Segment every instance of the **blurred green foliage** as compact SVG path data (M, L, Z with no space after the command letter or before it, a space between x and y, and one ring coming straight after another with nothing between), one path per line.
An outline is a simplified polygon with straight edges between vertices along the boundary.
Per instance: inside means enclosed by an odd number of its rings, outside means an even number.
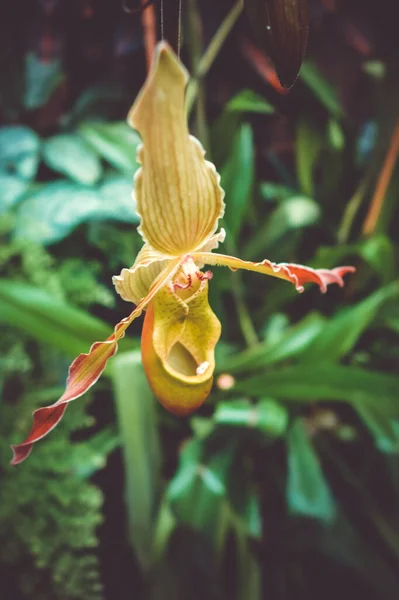
M155 401L142 372L139 349L139 325L133 329L90 397L72 404L61 426L18 469L9 467L9 444L22 438L28 428L32 409L58 398L71 358L108 336L114 323L130 310L113 292L110 277L133 262L141 243L131 192L139 138L122 120L145 75L122 62L131 54L143 66L139 40L140 21L103 1L99 10L109 11L109 31L117 31L114 53L123 77L135 80L130 90L106 73L81 82L95 64L100 72L106 62L100 51L104 31L93 16L98 38L77 42L79 50L73 67L63 58L54 33L52 55L44 60L38 48L13 53L14 41L5 34L0 45L1 57L14 56L9 76L0 69L7 91L0 99L3 125L0 129L0 321L2 329L0 367L0 580L12 600L73 599L243 599L332 598L350 592L371 600L397 597L399 590L398 465L399 435L399 334L397 246L397 173L392 178L375 233L367 238L360 232L397 116L397 59L384 49L360 52L353 41L361 20L374 24L371 3L359 12L314 10L314 48L290 97L281 99L254 74L260 65L242 62L249 31L240 21L201 88L190 122L193 133L202 132L226 190L226 252L237 249L243 258L306 263L318 268L355 263L357 271L343 290L331 289L325 297L310 287L301 297L286 283L254 275L220 270L210 286L211 305L223 324L213 393L199 413L185 420L167 414ZM201 3L200 17L208 40L232 3ZM61 92L69 78L72 89L66 106ZM341 50L331 59L323 38ZM126 21L136 30L131 40L125 32ZM197 11L199 3L189 2L187 10ZM86 20L72 16L84 30Z

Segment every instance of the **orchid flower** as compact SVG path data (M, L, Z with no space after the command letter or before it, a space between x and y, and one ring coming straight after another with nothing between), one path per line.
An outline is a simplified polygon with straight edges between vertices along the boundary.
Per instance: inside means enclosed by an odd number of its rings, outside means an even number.
M141 222L138 230L145 242L132 268L125 268L113 280L116 290L123 299L136 305L131 314L117 324L112 334L104 341L94 343L88 353L79 355L70 366L65 391L57 402L34 411L31 431L23 442L13 446L13 464L18 464L30 454L33 444L48 434L62 419L69 402L81 396L98 380L110 358L116 353L118 343L131 323L145 311L142 339L142 363L153 392L166 409L178 415L187 415L199 407L210 393L215 365L214 351L221 332L221 325L208 304L208 286L212 273L202 270L204 265L225 266L233 270L243 269L287 280L301 293L304 283L315 282L324 293L329 283L343 284L343 274L354 271L353 267L339 267L332 270L313 269L295 264L245 261L235 257L213 252L225 238L224 230L217 231L219 219L224 215L224 193L220 185L220 178L213 164L204 159L205 152L197 139L189 134L185 109L185 91L189 74L167 43L161 42L157 47L150 72L145 83L128 115L128 122L140 133L143 143L137 152L141 167L135 175L134 193Z

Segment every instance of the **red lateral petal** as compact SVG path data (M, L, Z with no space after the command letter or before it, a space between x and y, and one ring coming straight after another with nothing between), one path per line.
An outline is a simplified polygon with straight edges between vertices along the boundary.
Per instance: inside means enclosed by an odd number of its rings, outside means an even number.
M222 266L226 266L233 270L242 269L261 273L289 281L294 284L298 292L303 292L303 286L307 283L313 282L318 285L323 293L325 293L329 284L336 283L341 287L344 285L343 276L347 273L356 271L353 266L344 266L335 268L331 270L325 269L314 269L301 265L286 263L282 263L276 264L266 259L261 262L255 262L245 261L235 257L216 253L212 253L198 252L191 255L194 261L203 264Z
M281 263L278 265L273 265L288 270L292 281L299 292L303 292L303 286L307 283L313 282L319 285L321 292L325 293L329 284L335 283L342 287L344 286L343 276L348 273L355 272L355 267L351 266L345 266L337 267L331 270L325 269L312 269L312 268L300 265L285 263Z
M46 436L61 420L69 402L81 396L98 380L104 369L109 358L113 356L117 349L117 343L124 335L126 329L133 319L141 313L141 308L139 313L132 317L133 313L116 326L113 334L105 342L97 342L92 345L88 354L80 354L70 366L64 394L55 404L35 410L33 414L33 423L30 433L22 443L11 446L14 454L11 464L17 465L28 457L35 442Z
M46 436L61 420L69 402L83 395L99 378L104 370L108 360L116 353L118 342L125 334L126 330L133 320L139 316L147 305L179 266L181 261L177 260L170 263L166 269L162 272L154 283L149 292L140 302L132 313L116 325L113 333L104 342L95 342L91 347L88 354L80 354L70 366L65 392L57 402L50 406L37 409L33 414L33 424L30 432L26 439L19 444L11 446L14 454L11 464L17 465L28 457L32 449L34 443Z

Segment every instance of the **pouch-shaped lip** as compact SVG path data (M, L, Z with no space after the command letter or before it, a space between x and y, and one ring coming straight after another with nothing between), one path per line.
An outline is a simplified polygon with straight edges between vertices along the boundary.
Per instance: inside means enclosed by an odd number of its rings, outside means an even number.
M205 275L197 271L194 276L195 282L185 289L182 285L176 292L173 286L165 287L148 309L144 321L142 337L142 360L146 374L154 393L168 410L177 414L188 414L200 406L209 394L212 384L215 365L214 350L221 333L221 325L208 304L208 281Z

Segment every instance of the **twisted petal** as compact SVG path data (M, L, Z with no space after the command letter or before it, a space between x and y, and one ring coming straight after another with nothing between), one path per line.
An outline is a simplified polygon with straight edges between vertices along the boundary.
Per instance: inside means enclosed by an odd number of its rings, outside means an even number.
M108 360L116 353L119 340L124 336L127 328L134 319L138 317L146 306L155 296L177 269L179 265L179 261L174 261L162 273L156 281L145 298L139 303L134 311L126 318L116 325L113 333L104 342L95 342L90 349L88 354L80 354L70 366L65 392L55 404L35 410L33 414L33 423L30 433L22 443L12 446L14 456L11 463L15 465L26 459L32 450L33 444L47 435L61 420L66 410L68 403L84 394L97 381L104 370Z
M138 213L141 217L140 233L151 246L168 257L176 257L202 247L209 237L216 231L218 220L224 213L223 192L219 184L220 178L213 164L204 159L204 150L197 139L189 135L184 104L185 89L188 79L187 72L172 50L164 41L157 46L151 71L128 116L128 122L139 131L144 143L138 153L138 159L142 166L135 176L135 192Z
M208 283L205 276L198 283L198 289L184 302L171 287L164 287L148 308L144 323L142 338L142 359L144 368L154 394L166 409L177 415L187 415L197 409L205 400L211 390L215 365L214 349L221 332L221 325L208 304Z
M321 292L325 293L329 284L336 283L341 287L344 285L343 276L348 273L356 271L353 266L343 266L335 268L331 270L325 269L315 269L297 264L283 263L276 264L266 259L261 262L255 262L245 261L235 257L214 253L198 252L191 255L192 259L197 263L211 265L226 266L233 270L243 269L260 273L287 280L294 284L298 292L303 292L305 284L312 282L319 285Z
M226 231L222 228L219 232L209 237L204 245L196 250L199 252L210 252L218 248L219 244L224 242L226 235Z
M123 268L119 276L114 276L112 280L116 290L124 300L138 304L142 298L146 296L152 284L169 262L169 259L165 259L163 255L153 249L149 244L145 244L137 256L135 263L131 268Z

